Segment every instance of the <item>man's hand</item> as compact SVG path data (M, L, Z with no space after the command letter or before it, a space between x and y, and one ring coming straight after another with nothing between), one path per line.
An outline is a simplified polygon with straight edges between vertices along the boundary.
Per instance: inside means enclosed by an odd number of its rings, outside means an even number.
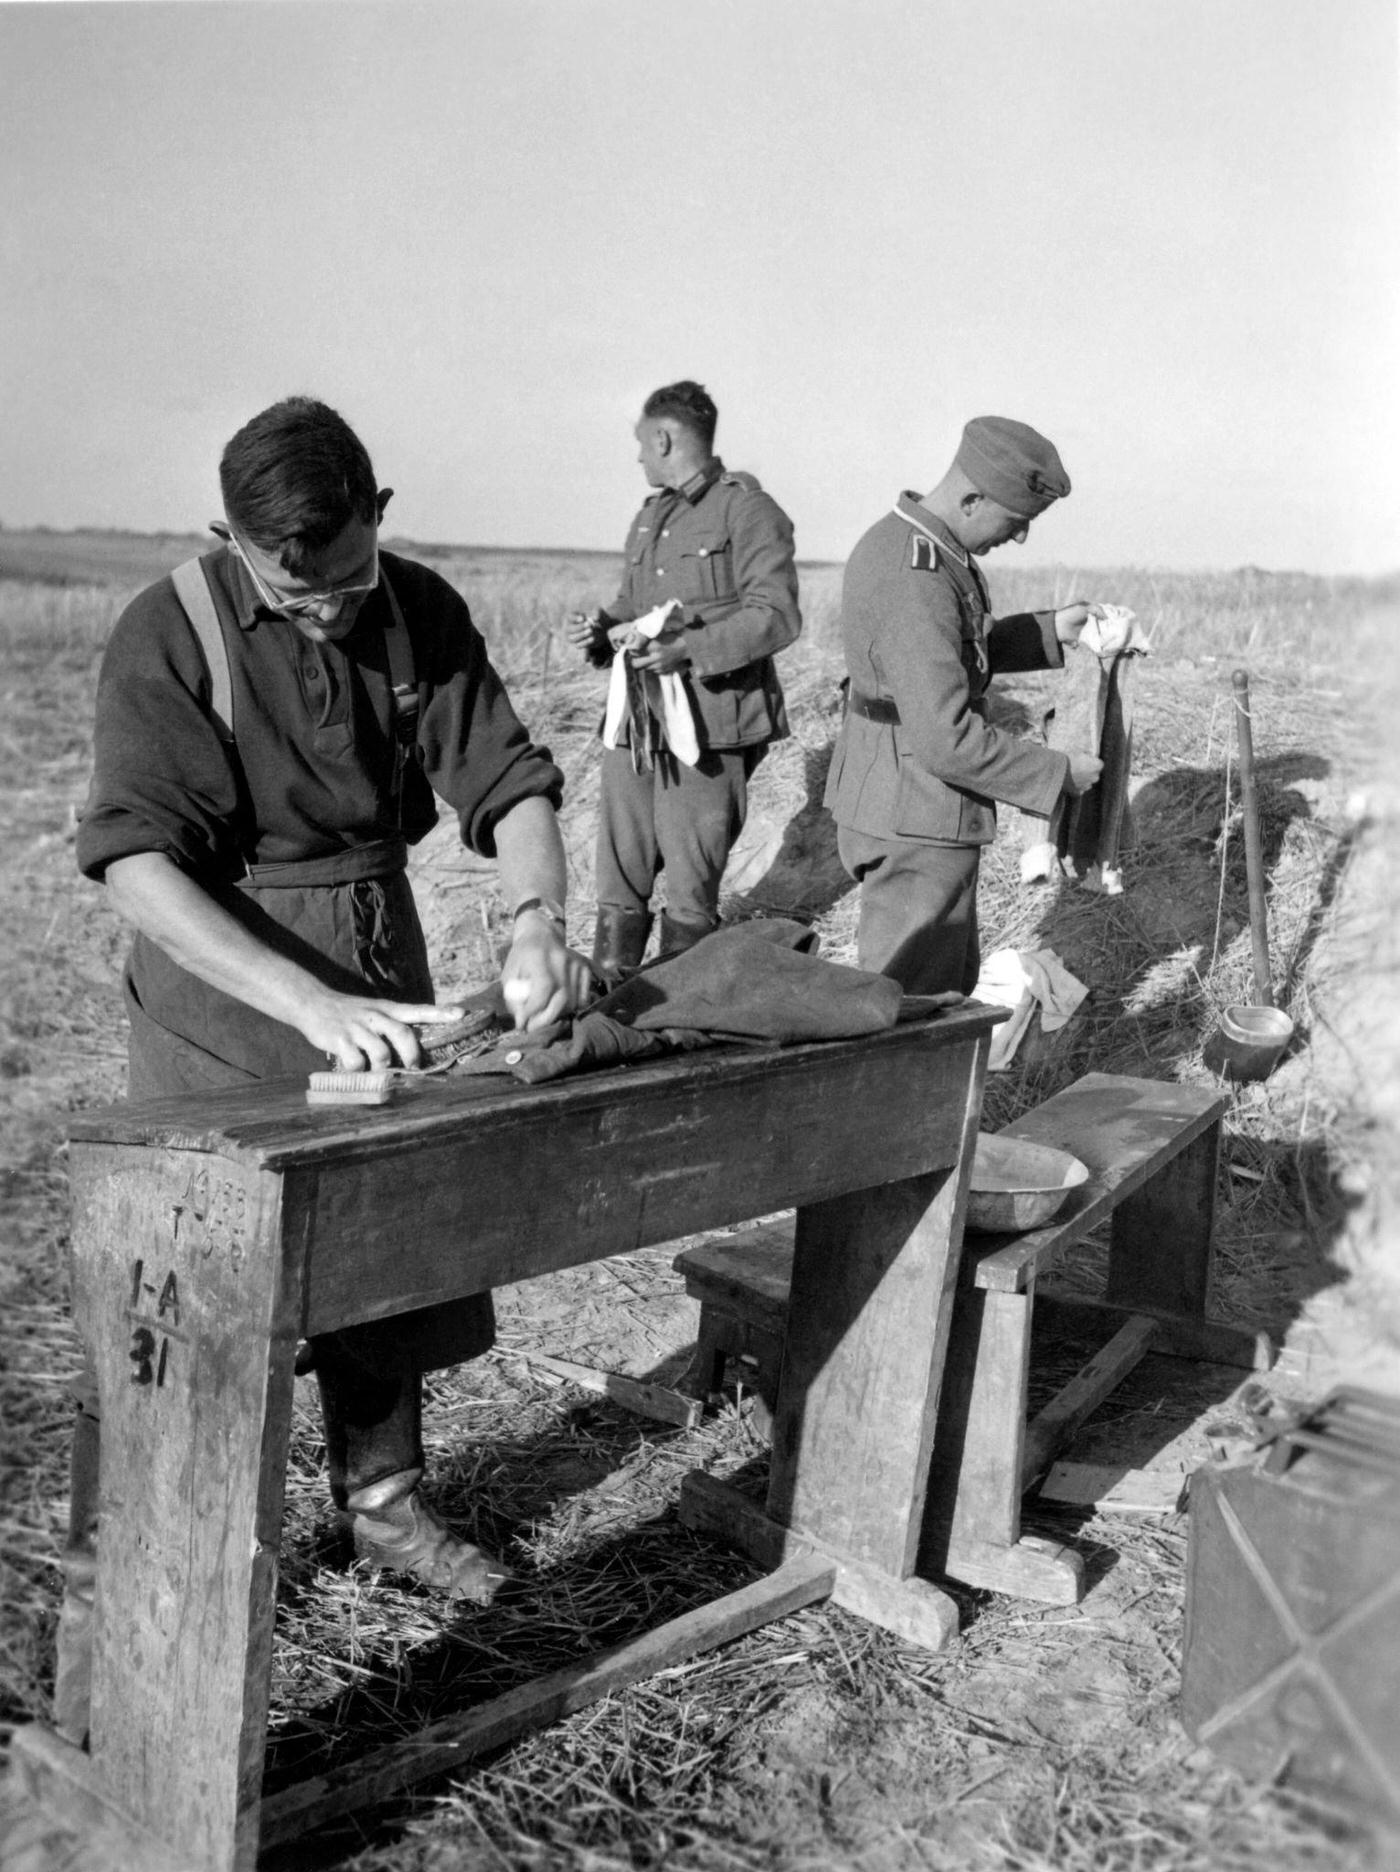
M605 629L596 615L573 612L565 619L564 634L569 643L586 654L600 643L605 634Z
M1059 642L1066 645L1077 643L1090 618L1103 616L1102 606L1077 601L1056 611L1054 617L1056 635Z
M361 998L325 989L307 998L305 1017L295 1022L305 1038L344 1071L384 1070L395 1066L414 1067L421 1063L422 1053L414 1026L448 1024L463 1017L461 1007L408 1004L385 999Z
M674 674L690 666L690 658L682 633L664 633L650 642L645 650L632 652L630 659L635 667L659 675Z
M1069 770L1062 790L1074 798L1090 790L1099 781L1104 764L1098 757L1079 752L1069 752Z
M567 947L554 921L546 914L529 909L517 916L513 941L502 970L502 992L517 1029L529 1030L552 1024L590 999L592 976L590 966L582 956Z

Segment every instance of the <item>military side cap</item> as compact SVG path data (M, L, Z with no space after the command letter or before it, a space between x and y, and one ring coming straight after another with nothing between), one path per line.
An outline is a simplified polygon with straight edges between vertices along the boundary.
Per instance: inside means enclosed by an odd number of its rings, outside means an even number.
M1010 419L988 416L968 421L955 460L978 491L999 503L1013 514L1029 520L1070 491L1070 481L1054 445L1029 426Z

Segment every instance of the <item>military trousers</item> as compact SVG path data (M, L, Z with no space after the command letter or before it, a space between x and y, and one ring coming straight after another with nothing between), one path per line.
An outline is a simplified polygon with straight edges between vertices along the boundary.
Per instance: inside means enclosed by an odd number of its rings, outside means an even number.
M748 783L765 751L764 744L741 748L703 751L696 766L689 767L663 748L649 771L636 773L629 748L603 749L594 891L598 906L646 912L659 873L665 871L668 915L683 923L717 923L720 886L728 856L746 820Z
M857 965L895 978L910 995L973 990L980 970L976 899L981 847L885 839L840 825L838 829L838 851L844 867L860 886Z

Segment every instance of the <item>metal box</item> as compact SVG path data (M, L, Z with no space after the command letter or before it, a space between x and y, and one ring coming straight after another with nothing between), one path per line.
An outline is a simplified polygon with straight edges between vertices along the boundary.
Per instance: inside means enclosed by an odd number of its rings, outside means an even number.
M1342 1387L1313 1409L1290 1419L1240 1461L1202 1468L1192 1479L1181 1717L1190 1734L1249 1776L1275 1780L1344 1810L1400 1826L1400 1400Z

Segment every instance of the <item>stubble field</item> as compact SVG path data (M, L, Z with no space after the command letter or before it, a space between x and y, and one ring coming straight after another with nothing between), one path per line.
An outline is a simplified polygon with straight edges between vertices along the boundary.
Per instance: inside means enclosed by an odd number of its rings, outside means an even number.
M597 1704L421 1795L268 1855L269 1866L369 1872L632 1867L1116 1872L1385 1867L1397 1844L1307 1805L1279 1777L1250 1784L1194 1746L1176 1722L1188 1520L1028 1503L1027 1528L1081 1546L1091 1586L1081 1606L1059 1609L957 1587L963 1635L942 1654L920 1653L839 1610L816 1607ZM1233 1089L1220 1196L1214 1313L1272 1331L1283 1350L1267 1388L1284 1402L1312 1401L1340 1379L1400 1390L1400 1014L1393 888L1400 808L1395 745L1397 592L1292 575L1021 572L990 565L999 610L1095 596L1132 605L1153 639L1137 678L1135 831L1122 898L1020 884L1009 826L983 871L984 949L1051 947L1092 992L1079 1018L988 1082L992 1129L1092 1068L1207 1084L1201 1049L1225 1004L1254 998L1228 696L1232 668L1251 670L1276 981L1299 1038L1269 1081ZM504 1291L496 1352L428 1383L433 1499L446 1518L507 1554L520 1582L489 1611L453 1610L346 1568L324 1497L315 1396L299 1381L279 1598L269 1790L653 1626L752 1576L748 1563L681 1529L671 1510L685 1470L757 1473L765 1452L742 1388L695 1432L675 1431L561 1383L538 1357L676 1382L696 1327L666 1246ZM122 929L73 864L72 832L86 783L96 668L109 627L129 593L196 547L180 539L0 534L4 836L0 890L0 1202L4 1205L1 1717L9 1724L47 1716L66 1498L67 1380L77 1356L65 1309L65 1116L123 1095ZM565 769L572 939L589 943L599 678L580 669L557 631L564 614L610 596L617 563L605 556L470 552L418 548L463 590L526 719ZM839 568L804 568L806 633L781 662L795 732L759 769L750 823L726 881L726 915L797 914L817 924L828 956L852 956L855 904L818 801L837 718ZM1073 1456L1181 1472L1248 1433L1238 1372L1150 1358L1082 1432ZM414 854L413 871L443 998L488 974L502 916L491 869L459 850L446 823ZM0 1865L96 1867L11 1802ZM1053 677L1000 682L1001 719L1031 731L1053 694ZM1050 1389L1082 1361L1082 1348L1043 1347L1035 1382Z

